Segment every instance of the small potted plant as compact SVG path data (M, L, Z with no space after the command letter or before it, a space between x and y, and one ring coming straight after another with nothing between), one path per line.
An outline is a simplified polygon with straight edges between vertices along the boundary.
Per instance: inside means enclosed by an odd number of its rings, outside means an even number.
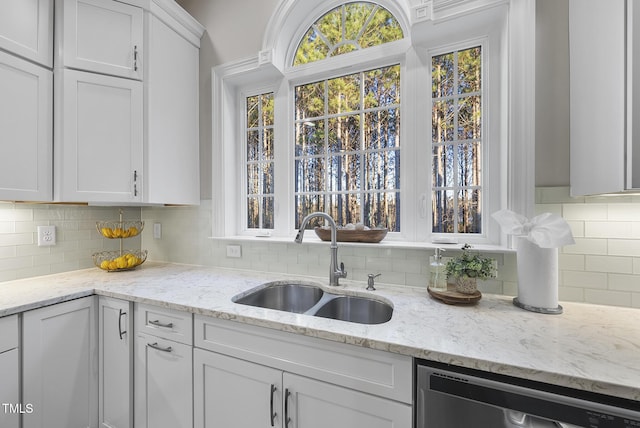
M464 294L474 294L477 290L477 279L485 279L495 277L496 273L496 266L493 259L486 257L482 257L478 254L473 254L469 251L471 247L468 243L462 247L462 254L449 260L446 265L446 270L447 278L454 278L457 291Z

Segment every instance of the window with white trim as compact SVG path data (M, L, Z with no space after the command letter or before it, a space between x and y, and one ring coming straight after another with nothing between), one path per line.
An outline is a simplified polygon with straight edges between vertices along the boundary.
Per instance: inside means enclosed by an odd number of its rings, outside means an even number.
M274 162L274 94L271 92L252 96L246 98L245 136L246 146L246 200L247 222L246 227L250 229L274 229L274 176L273 172Z
M285 24L287 38L276 39L278 48L269 53L279 65L271 68L258 65L247 72L239 71L237 79L218 80L226 90L238 94L259 94L241 98L242 112L237 121L244 122L242 144L233 144L246 165L238 181L244 185L235 210L225 208L224 235L256 235L256 229L270 229L273 236L291 236L303 217L314 210L329 213L339 225L363 222L366 226L390 228L387 240L430 242L436 235L458 236L462 243L500 243L499 231L488 223L490 213L502 207L505 200L505 152L508 123L505 38L507 7L479 12L480 18L499 25L460 25L460 30L438 33L446 25L453 29L456 18L424 34L412 28L406 16L396 20L399 11L390 0L338 4L340 0L331 0L324 12L321 4L305 1L305 6L321 12L312 20ZM361 42L363 34L384 34L373 43ZM223 130L224 144L231 148L235 133ZM360 26L350 24L350 16L360 15ZM226 188L238 188L227 177ZM223 102L220 112L234 105ZM291 17L304 15L299 9ZM225 161L226 171L233 167ZM294 10L300 3L290 3ZM268 86L268 91L254 91Z
M340 225L363 223L369 227L381 227L397 232L400 226L400 65L392 65L308 84L296 85L295 90L295 227L298 228L305 216L316 211L326 212Z

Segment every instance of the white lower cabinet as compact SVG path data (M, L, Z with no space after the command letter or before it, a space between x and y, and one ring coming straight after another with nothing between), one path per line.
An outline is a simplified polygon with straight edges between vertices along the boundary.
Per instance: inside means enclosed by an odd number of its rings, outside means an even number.
M282 371L253 363L196 348L194 352L194 428L217 427L234 428L283 426L282 397Z
M194 327L194 428L229 428L264 427L295 428L404 428L412 425L412 361L409 357L226 321L196 315Z
M76 428L96 428L98 424L98 369L96 297L91 296L25 312L23 316L23 359L22 363L23 389L22 404L32 406L32 412L23 414L23 428L45 428L53 427Z
M98 305L99 317L98 331L99 351L99 425L102 428L133 428L133 315L132 311L133 303L123 300L100 296Z
M292 427L309 428L342 427L347 428L402 428L411 426L411 409L408 405L379 397L231 357L195 348L194 353L194 428Z
M19 332L18 315L6 316L0 319L0 410L0 427L7 428L18 428L21 414L30 410L26 407L20 401L19 381L20 377L19 366Z
M136 334L134 375L135 379L134 387L135 393L135 428L188 428L193 426L193 352L191 328L192 324L192 315L146 305L137 305L135 319ZM181 342L165 338L180 338ZM148 334L149 330L156 334Z

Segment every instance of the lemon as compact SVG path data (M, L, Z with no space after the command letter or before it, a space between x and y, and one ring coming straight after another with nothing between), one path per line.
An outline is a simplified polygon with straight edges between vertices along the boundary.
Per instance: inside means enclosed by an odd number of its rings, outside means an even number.
M107 260L105 260L100 263L100 268L106 270L110 269L109 268L109 263L111 263Z
M130 234L130 236L135 236L139 234L138 230L135 226L131 226L128 230Z

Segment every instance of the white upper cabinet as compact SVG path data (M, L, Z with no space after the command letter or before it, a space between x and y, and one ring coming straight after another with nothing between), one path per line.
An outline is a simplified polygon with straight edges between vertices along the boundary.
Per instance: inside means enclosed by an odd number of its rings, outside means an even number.
M200 197L199 152L199 96L199 47L188 40L189 34L177 31L182 27L175 19L163 15L163 20L151 13L148 20L148 39L145 80L146 84L145 115L146 121L145 145L146 165L144 198L147 203L199 204ZM195 40L199 43L199 35Z
M136 6L112 0L56 0L57 47L60 52L54 70L56 86L54 160L54 200L58 202L84 202L106 204L168 204L197 205L200 200L198 102L199 78L199 44L204 28L173 1L161 0L135 2Z
M50 68L53 66L53 0L1 0L0 5L0 48Z
M570 132L571 136L570 169L571 192L572 196L611 193L640 189L640 139L638 127L640 116L640 82L634 82L634 77L640 70L640 7L632 0L571 0L569 8L570 58Z
M142 140L142 103L143 91L142 82L97 74L65 69L56 72L57 105L56 116L55 172L56 200L67 202L111 202L132 203L141 202Z
M15 56L0 51L0 200L38 201L42 202L51 201L53 188L52 179L52 153L53 129L52 125L53 105L53 86L52 71Z
M62 54L64 67L135 79L142 79L143 74L142 59L144 51L143 40L143 9L116 1L94 0L59 0L56 5L63 8L62 13L56 13L56 33L62 40Z

